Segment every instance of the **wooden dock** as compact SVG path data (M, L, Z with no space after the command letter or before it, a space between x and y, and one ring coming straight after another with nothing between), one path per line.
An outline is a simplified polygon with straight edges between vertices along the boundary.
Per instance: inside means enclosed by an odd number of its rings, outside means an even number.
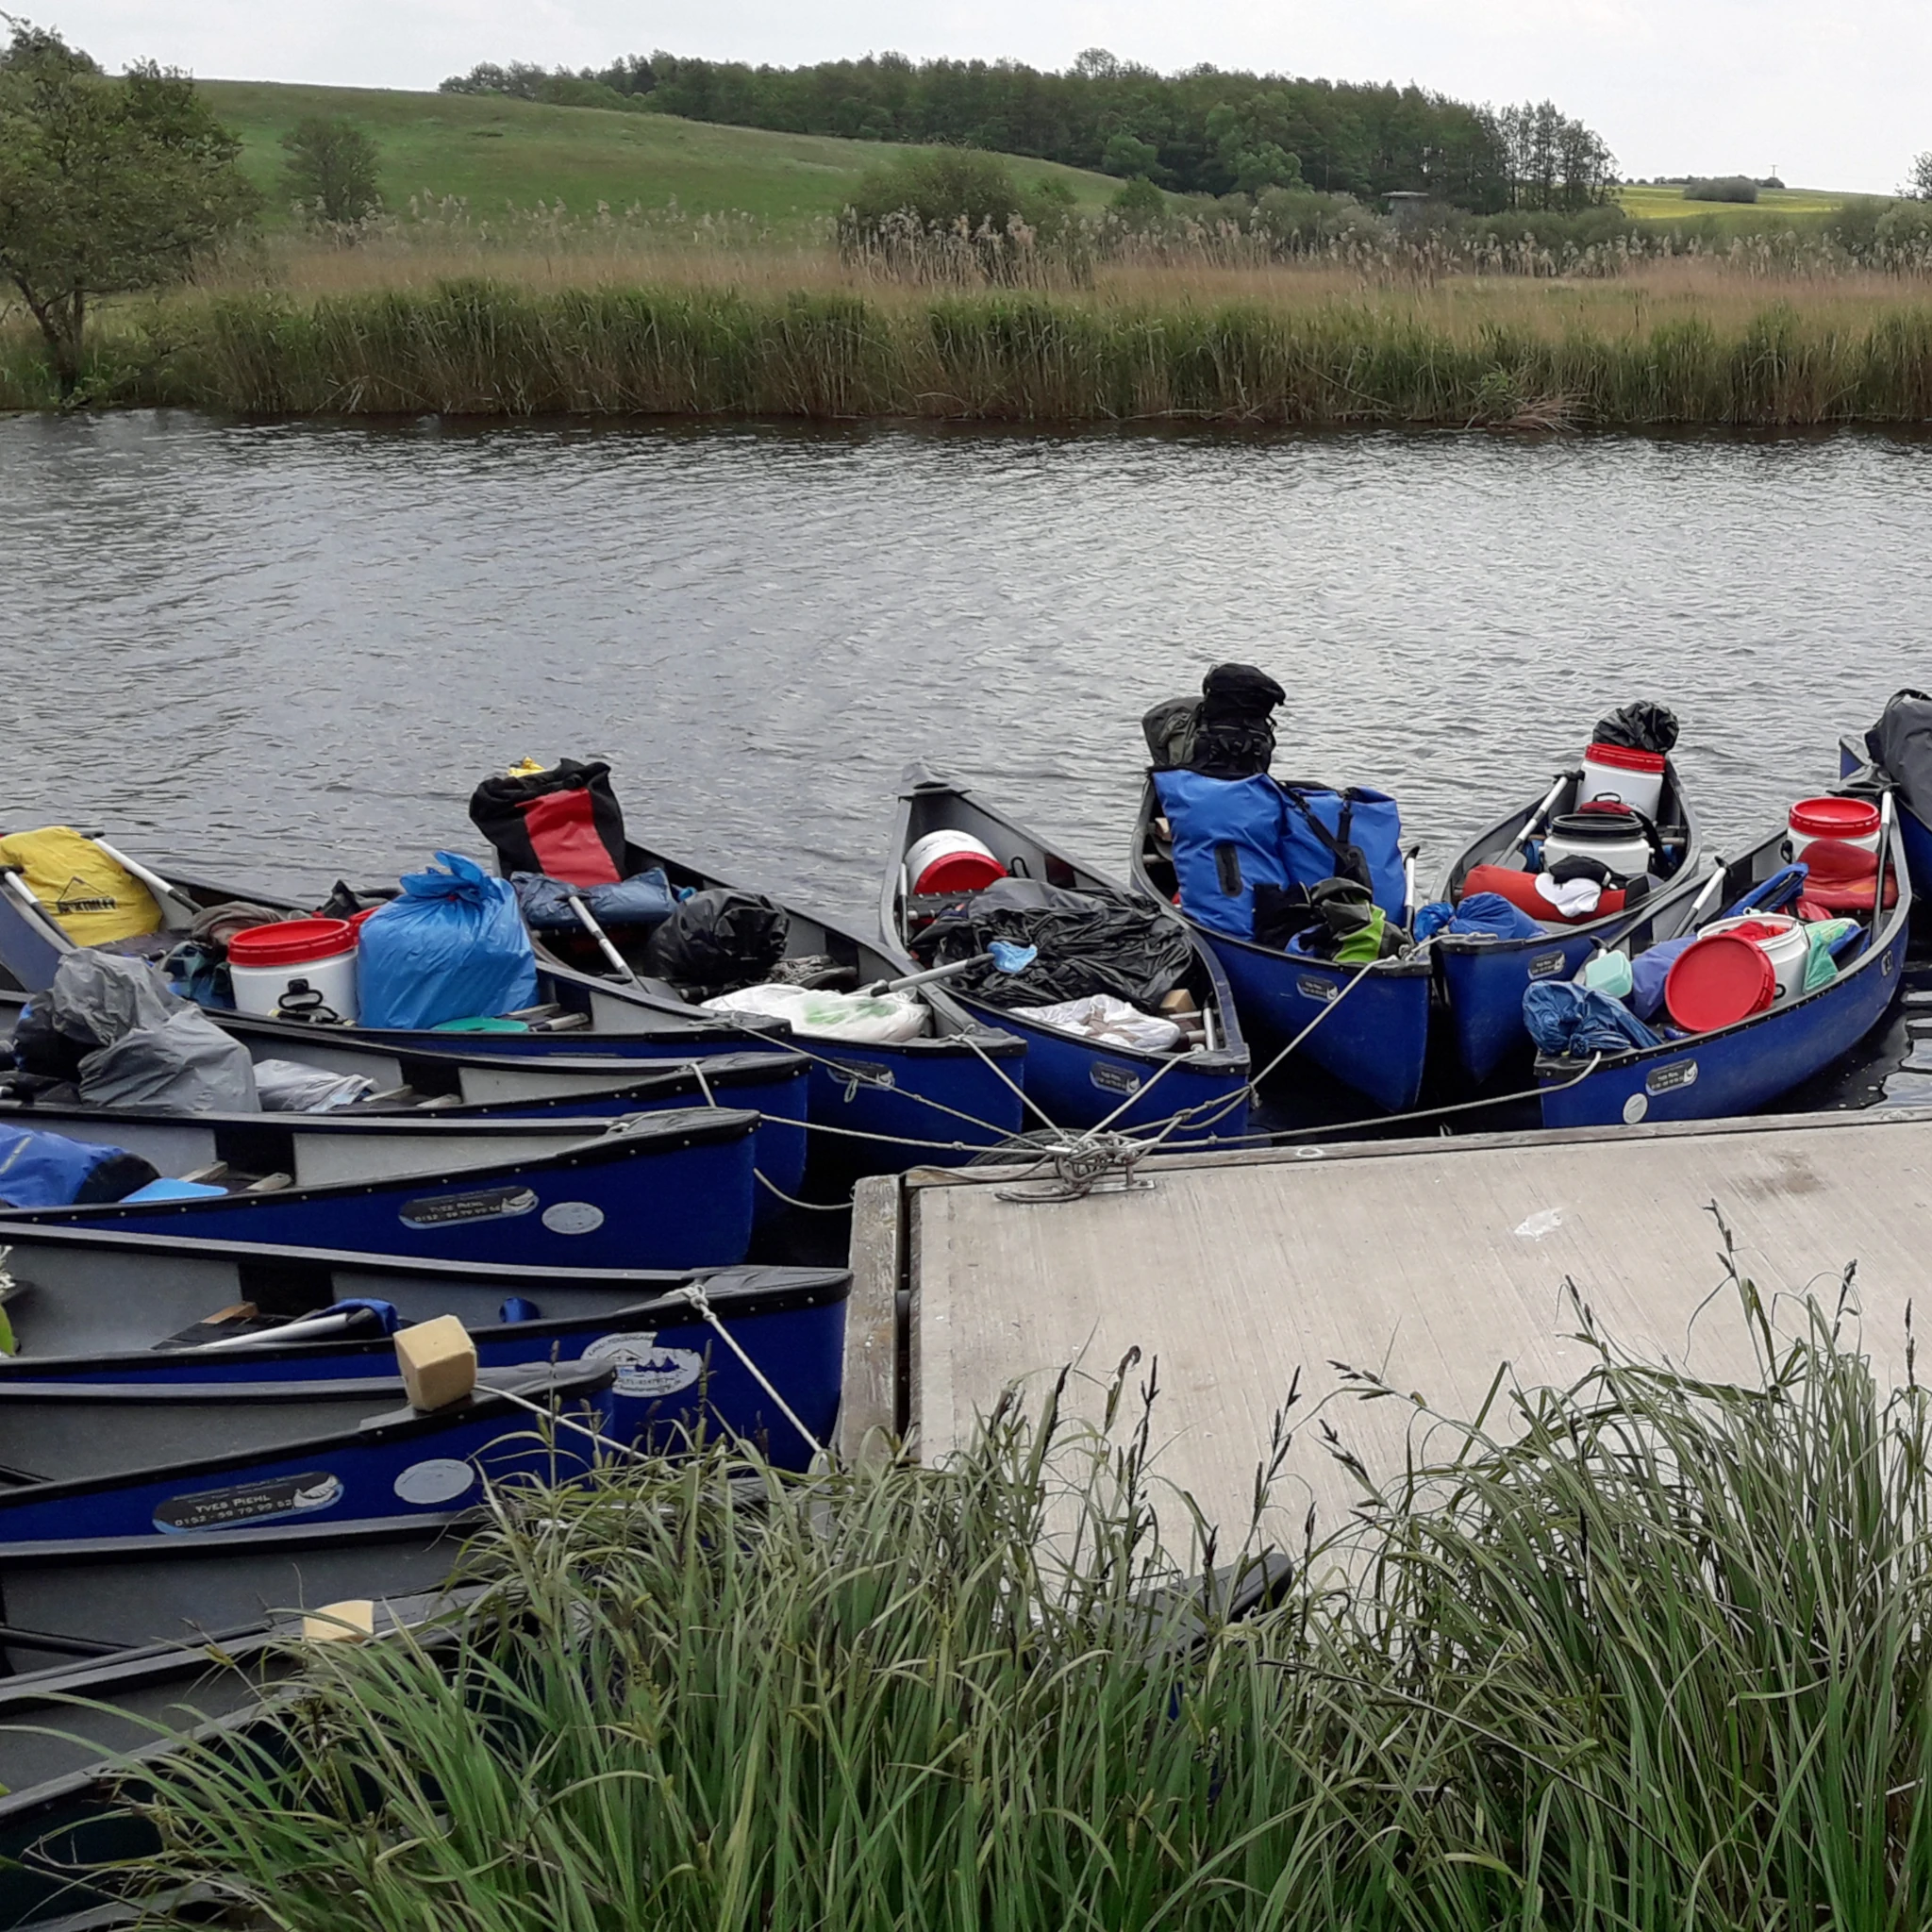
M1479 1137L1158 1158L1141 1168L1139 1185L1051 1203L1019 1201L1024 1170L919 1172L863 1183L856 1219L842 1444L853 1452L871 1428L892 1429L928 1461L958 1448L1010 1384L1038 1396L1069 1363L1071 1406L1091 1420L1117 1364L1137 1348L1136 1386L1158 1367L1159 1469L1215 1522L1241 1528L1275 1416L1300 1379L1275 1528L1296 1541L1311 1502L1322 1528L1337 1527L1359 1490L1313 1423L1317 1412L1378 1480L1398 1473L1412 1450L1444 1442L1440 1418L1474 1415L1495 1387L1568 1384L1591 1361L1566 1283L1618 1341L1646 1357L1716 1377L1756 1379L1751 1336L1720 1259L1719 1213L1733 1232L1739 1261L1788 1335L1803 1324L1806 1296L1836 1307L1844 1268L1857 1261L1855 1332L1883 1377L1903 1378L1908 1306L1917 1295L1932 1316L1932 1108ZM1371 1373L1397 1394L1365 1401L1341 1366Z

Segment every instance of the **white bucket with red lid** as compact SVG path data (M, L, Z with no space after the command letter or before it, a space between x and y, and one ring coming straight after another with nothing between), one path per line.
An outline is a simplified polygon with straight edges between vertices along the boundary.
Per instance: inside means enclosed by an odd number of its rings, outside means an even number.
M1788 822L1793 861L1802 861L1810 844L1827 841L1854 846L1876 857L1881 824L1881 808L1868 800L1835 795L1800 800L1790 808Z
M236 933L228 942L228 958L237 1010L265 1018L292 1015L307 1019L334 1018L347 1024L357 1021L357 929L347 921L312 917L247 928Z
M1665 755L1627 747L1592 743L1586 753L1576 803L1617 802L1627 806L1653 821L1657 817L1666 765Z
M911 893L916 896L938 896L975 892L1007 876L1007 870L982 841L964 832L942 830L926 834L910 845L906 857L906 874Z
M1703 929L1706 935L1730 933L1750 941L1768 956L1777 977L1774 1002L1781 1005L1803 991L1810 953L1809 938L1804 924L1796 918L1775 913L1749 912L1713 922Z

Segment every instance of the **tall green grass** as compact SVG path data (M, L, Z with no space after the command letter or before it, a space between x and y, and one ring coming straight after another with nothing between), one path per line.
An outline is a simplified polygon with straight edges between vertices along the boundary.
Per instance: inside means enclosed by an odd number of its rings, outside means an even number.
M1214 1552L1160 1546L1145 1419L1119 1448L1007 1405L945 1471L880 1462L801 1481L710 1451L691 1463L509 1509L474 1558L494 1608L454 1657L396 1643L319 1650L277 1739L240 1757L195 1751L172 1771L158 1810L169 1848L142 1877L210 1883L256 1924L339 1932L728 1932L740 1927L942 1932L1249 1932L1917 1928L1932 1914L1932 1575L1925 1391L1882 1391L1828 1308L1784 1341L1740 1282L1763 1372L1753 1386L1705 1386L1647 1365L1597 1335L1593 1371L1569 1391L1521 1395L1507 1427L1464 1424L1454 1454L1371 1498L1341 1542L1307 1552L1287 1602L1242 1623L1174 1579Z
M297 301L262 293L184 299L116 321L94 339L87 397L97 404L197 406L246 414L666 415L1074 422L1174 420L1233 425L1799 425L1851 422L1918 423L1932 417L1932 306L1874 308L1858 319L1776 303L1724 325L1692 317L1614 330L1576 321L1549 330L1494 325L1458 334L1386 305L1341 301L1296 309L1257 302L1143 304L1019 291L748 293L702 287L542 292L475 280ZM31 342L18 332L0 340L0 407L43 407L51 396Z

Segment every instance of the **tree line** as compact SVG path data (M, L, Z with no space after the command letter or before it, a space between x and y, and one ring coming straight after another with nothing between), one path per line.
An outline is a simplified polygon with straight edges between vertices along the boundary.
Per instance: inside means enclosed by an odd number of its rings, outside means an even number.
M791 68L712 61L656 52L575 72L488 63L441 83L446 92L493 92L564 105L620 107L777 131L997 150L1149 181L1176 192L1222 195L1299 185L1369 199L1395 192L1425 193L1474 212L1581 208L1604 202L1614 180L1614 158L1601 137L1548 102L1494 109L1414 87L1341 83L1200 66L1170 76L1091 49L1062 73L1009 61L913 60L892 54Z

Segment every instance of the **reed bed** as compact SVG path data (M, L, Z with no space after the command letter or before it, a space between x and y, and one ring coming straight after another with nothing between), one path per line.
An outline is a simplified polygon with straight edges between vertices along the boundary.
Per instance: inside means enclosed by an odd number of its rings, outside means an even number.
M191 1750L152 1804L167 1849L131 1875L143 1887L209 1886L251 1924L300 1932L603 1932L818 1928L991 1932L1331 1932L1842 1927L1915 1929L1932 1910L1932 1573L1925 1391L1880 1389L1856 1346L1844 1297L1777 1333L1748 1280L1735 1283L1760 1369L1748 1386L1702 1385L1634 1357L1588 1326L1595 1365L1576 1385L1448 1428L1451 1450L1374 1493L1334 1541L1302 1549L1287 1600L1243 1622L1180 1578L1218 1555L1200 1530L1164 1548L1156 1523L1190 1520L1158 1491L1148 1418L1115 1384L1106 1436L1004 1404L953 1465L934 1472L886 1459L793 1480L723 1449L586 1491L499 1502L500 1524L471 1557L490 1607L454 1654L398 1643L315 1651L300 1697L254 1748ZM1280 1442L1257 1475L1257 1520Z
M564 414L1078 423L1166 422L1292 427L1382 424L1549 428L1685 424L1782 426L1857 422L1918 424L1932 416L1932 299L1862 300L1838 291L1727 305L1713 315L1632 290L1551 289L1540 305L1524 290L1341 295L1294 290L1219 296L1211 287L1161 303L1143 292L741 288L707 284L543 290L471 280L301 299L266 291L206 294L119 314L96 335L82 399L96 405L203 407L253 416L422 414L525 417ZM56 400L31 339L18 326L0 338L0 406L42 407Z

